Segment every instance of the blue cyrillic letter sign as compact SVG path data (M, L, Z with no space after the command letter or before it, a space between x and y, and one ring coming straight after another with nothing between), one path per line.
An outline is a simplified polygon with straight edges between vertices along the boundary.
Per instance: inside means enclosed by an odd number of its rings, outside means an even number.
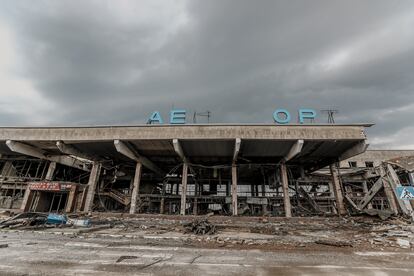
M305 119L315 119L316 115L316 114L315 110L311 109L299 109L299 120L300 124L303 124Z
M151 124L155 123L162 124L163 124L163 121L159 112L158 111L154 111L150 117L148 121L150 125Z
M286 124L290 122L291 118L291 116L289 112L285 109L278 109L273 113L273 117L275 121L276 122L280 124ZM284 114L284 118L280 118L279 115L280 114Z
M185 124L186 122L186 111L184 110L171 110L170 115L170 124Z

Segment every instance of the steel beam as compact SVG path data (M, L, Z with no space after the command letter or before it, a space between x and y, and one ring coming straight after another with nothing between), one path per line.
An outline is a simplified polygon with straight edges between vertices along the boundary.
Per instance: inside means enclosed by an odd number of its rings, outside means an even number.
M22 143L17 141L7 140L6 144L11 151L26 155L35 157L41 159L47 160L61 164L79 169L86 171L90 171L89 167L91 163L83 160L80 160L71 156L63 155L50 155L43 150L27 144Z

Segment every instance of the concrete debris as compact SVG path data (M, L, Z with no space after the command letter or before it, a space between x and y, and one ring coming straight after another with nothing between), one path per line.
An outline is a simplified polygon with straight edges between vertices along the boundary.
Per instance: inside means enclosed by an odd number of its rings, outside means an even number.
M46 214L38 213L20 213L20 214L4 220L0 222L0 228L17 228L30 226L43 225L45 224L47 219L47 215Z
M386 220L390 218L390 217L394 215L394 212L390 210L386 210L372 209L366 209L362 211L364 212L363 213L368 215L371 216L377 216L382 220Z
M7 248L8 246L8 244L0 244L0 248Z
M91 225L91 220L89 219L69 219L67 223L70 224L71 224L76 227L90 227Z
M353 246L352 243L348 242L349 241L332 240L316 240L315 243L318 244L331 246L342 247L351 247Z
M0 221L0 228L19 229L39 228L62 227L72 227L70 226L79 227L91 227L91 220L87 218L88 219L71 219L66 215L55 214L51 213L49 214L33 212L24 212L26 213L21 213L12 217L7 218Z
M197 235L204 235L206 234L211 235L216 233L216 226L208 221L208 218L204 218L200 219L196 219L193 221L189 223L184 224L184 227L187 233L191 232Z
M46 223L51 224L55 224L57 225L62 224L66 224L67 220L68 219L66 215L55 214L51 213L52 214L48 214Z
M40 232L44 232L81 238L109 238L114 240L114 245L121 238L145 242L146 245L158 245L175 246L184 245L194 247L230 247L236 249L251 248L267 250L305 247L311 249L334 247L344 250L356 249L387 250L409 250L408 244L412 245L414 241L413 225L399 218L390 219L383 221L375 217L354 217L300 218L289 220L266 217L249 218L245 217L236 217L232 218L220 216L201 217L165 216L151 215L128 217L121 217L111 214L95 214L92 216L79 218L79 220L90 220L90 227L81 227L72 225L75 219L68 219L67 225L54 225L24 226L15 228ZM32 218L25 214L11 218L0 223L1 226L6 221L11 224L23 217ZM5 232L14 230L7 225Z
M394 158L390 160L386 161L389 163L394 164L410 172L414 172L414 156L404 156L402 157Z
M136 259L139 257L135 256L121 256L117 259L116 263L123 262L121 261L132 259Z
M112 228L113 226L110 224L106 224L104 225L100 225L93 227L88 228L79 230L78 233L81 234L89 233L101 230L108 229Z
M411 246L410 247L410 242L408 240L397 238L396 243L402 248L410 248Z
M400 230L390 230L384 234L391 237L408 237L412 235L411 233L406 231Z

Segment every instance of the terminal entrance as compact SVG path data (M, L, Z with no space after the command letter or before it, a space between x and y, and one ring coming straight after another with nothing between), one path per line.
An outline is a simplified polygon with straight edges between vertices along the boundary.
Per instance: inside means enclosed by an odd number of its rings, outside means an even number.
M24 198L21 210L33 212L43 212L56 213L69 212L73 211L77 202L79 203L78 196L83 194L78 192L78 184L67 182L49 182L35 182L29 183Z
M34 191L32 200L29 211L34 212L40 212L59 213L65 211L67 204L68 196L68 192L54 192L38 191Z

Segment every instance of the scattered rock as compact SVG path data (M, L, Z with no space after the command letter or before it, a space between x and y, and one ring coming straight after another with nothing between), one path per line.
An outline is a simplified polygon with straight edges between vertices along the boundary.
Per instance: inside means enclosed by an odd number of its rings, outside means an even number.
M135 256L121 256L117 259L116 263L122 262L122 261L130 259L136 259L139 257Z
M390 218L390 217L394 215L394 213L390 210L385 210L371 209L367 209L362 212L370 216L377 216L382 220L386 220Z
M408 237L412 234L411 233L404 231L393 230L389 230L386 234L387 236L396 237Z
M397 237L396 242L401 248L410 248L410 242L408 240L398 238Z
M348 242L348 241L330 240L316 240L315 243L318 244L326 245L330 246L343 247L351 247L353 246L352 243Z

